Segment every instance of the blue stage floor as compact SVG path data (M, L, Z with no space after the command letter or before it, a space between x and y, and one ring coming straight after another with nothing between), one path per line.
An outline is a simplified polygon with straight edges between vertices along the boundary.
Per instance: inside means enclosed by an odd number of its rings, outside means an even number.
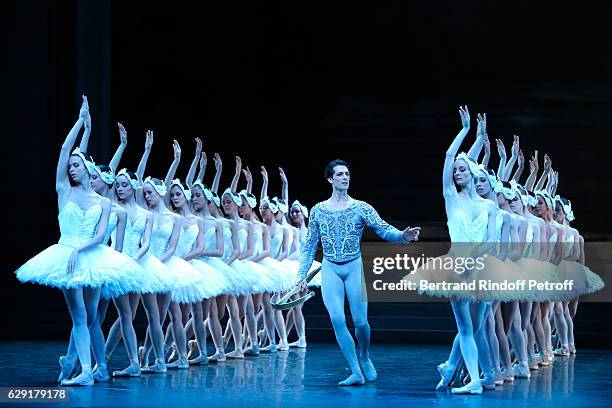
M485 391L482 396L454 396L447 392L435 392L434 387L439 379L435 366L446 358L450 347L438 346L374 344L371 357L379 372L379 381L365 386L348 388L335 386L337 382L348 375L343 358L335 343L310 343L306 351L293 349L289 352L284 352L177 371L170 371L165 375L144 375L140 378L118 379L84 388L65 388L69 393L69 400L66 404L35 403L23 403L2 406L32 406L167 407L176 408L184 406L197 407L318 407L334 406L338 408L359 407L426 407L430 406L475 407L525 407L529 406L582 407L608 406L612 396L612 357L607 349L578 349L578 355L567 358L558 358L552 368L543 368L533 373L532 378L504 384L495 391ZM53 387L59 372L57 357L65 352L65 344L60 342L2 342L0 346L0 386L30 386ZM128 362L121 345L109 363L111 369L123 368Z

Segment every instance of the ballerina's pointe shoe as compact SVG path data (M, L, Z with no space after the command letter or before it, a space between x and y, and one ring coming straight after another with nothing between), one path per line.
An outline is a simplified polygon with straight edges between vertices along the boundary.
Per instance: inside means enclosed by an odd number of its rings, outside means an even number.
M566 345L556 349L556 350L552 351L555 356L561 356L566 357L570 355L569 346Z
M61 386L92 386L95 382L92 370L88 370L71 379L65 379L61 381Z
M290 347L288 343L285 341L286 342L282 342L277 345L277 350L282 351L289 351Z
M305 348L307 347L307 343L305 339L300 339L289 344L289 347Z
M456 369L447 362L441 363L443 364L438 365L437 369L441 377L441 379L436 388L437 391L440 391L450 386L451 386L452 380L454 378Z
M102 366L99 366L93 373L93 377L96 382L105 382L110 380L110 376L106 365Z
M453 388L451 391L452 394L465 395L478 395L482 394L483 390L480 379L475 379L477 380L472 381L468 384L462 387L458 388Z
M344 380L338 383L339 386L352 386L363 385L365 384L365 380L362 374L358 373L356 374L354 373Z
M257 346L250 346L244 350L244 355L255 356L260 354L260 348Z
M377 380L377 372L373 364L370 359L364 361L360 361L362 369L363 369L363 376L366 382L373 382Z
M569 352L572 354L576 354L576 348L574 344L570 344L569 347Z
M185 354L184 356L180 356L173 362L166 365L167 369L185 369L189 368L189 363Z
M233 350L233 351L226 354L226 357L232 359L244 359L244 352L242 351Z
M68 379L72 377L75 370L75 361L67 356L59 356L59 364L61 368L61 371L58 379L58 383L61 383L63 379Z
M226 360L226 356L224 352L217 351L215 354L207 358L209 363L225 362Z
M265 353L275 353L277 352L277 348L276 344L268 344L270 345L260 348L260 352Z
M135 363L122 370L114 371L112 374L113 377L139 377L141 374L141 370L138 364Z
M530 369L528 363L521 363L513 365L513 369L515 376L515 378L524 379L529 379L531 376Z
M204 355L200 355L194 359L188 359L189 366L190 365L203 365L208 364L209 360L209 358L208 357Z
M187 356L188 359L194 359L195 357L196 356L200 354L199 346L196 340L189 340L188 344L188 348L189 350Z
M164 361L158 361L152 366L148 366L141 369L142 374L143 373L152 374L157 374L166 373L167 371L167 367Z

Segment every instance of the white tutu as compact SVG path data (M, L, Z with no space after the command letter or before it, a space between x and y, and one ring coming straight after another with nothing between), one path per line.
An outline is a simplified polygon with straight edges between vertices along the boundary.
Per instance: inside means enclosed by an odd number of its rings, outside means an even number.
M74 247L61 244L54 244L31 259L16 271L17 278L22 282L35 283L62 289L69 288L85 287L100 288L104 287L108 294L122 294L137 291L138 287L143 281L143 272L141 266L128 257L121 254L104 245L97 245L82 251L78 254L76 265L72 274L68 274L67 267L69 258L74 251Z
M322 273L320 270L311 280L308 284L309 287L321 287L322 279ZM307 275L314 270L321 267L321 263L315 260L313 260L312 265L307 273ZM297 282L297 278L296 276L296 280Z
M236 296L248 293L249 289L244 280L240 278L240 272L236 269L228 265L222 260L216 257L200 257L197 259L210 266L222 274L226 282L225 286L220 294L232 295Z
M223 293L229 285L229 281L225 278L221 272L202 261L198 259L193 259L188 262L193 265L202 275L202 284L203 288L206 293L206 298L208 299L219 295Z
M138 292L142 294L147 293L165 293L171 291L176 282L172 279L172 275L166 266L154 256L147 252L137 261L143 268L147 276L148 283L145 285L146 289Z
M255 294L267 292L270 292L275 285L273 272L268 271L268 269L260 264L253 262L249 260L244 260L242 261L245 265L250 271L248 275L247 275L249 283L249 294Z
M195 303L207 298L208 293L206 292L203 274L189 263L183 259L173 255L165 264L171 273L174 279L175 286L172 292L172 301L184 304Z
M272 284L268 291L269 293L286 291L290 288L287 284L285 277L285 268L282 263L270 257L266 257L258 262L269 273Z

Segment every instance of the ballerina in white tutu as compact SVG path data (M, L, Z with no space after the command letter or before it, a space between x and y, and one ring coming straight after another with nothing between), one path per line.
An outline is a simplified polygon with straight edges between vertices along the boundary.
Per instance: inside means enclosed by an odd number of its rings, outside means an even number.
M113 250L103 245L111 210L111 201L97 194L91 189L90 174L94 171L94 167L79 150L69 153L89 113L87 100L84 96L78 119L64 141L61 149L56 171L56 190L58 195L59 221L61 236L58 243L48 248L30 260L16 271L17 278L22 282L36 283L58 288L63 291L73 324L72 334L82 370L79 375L71 379L61 379L61 385L94 385L90 351L91 343L88 325L96 319L100 290L106 284L110 290L116 289L123 270L132 268L132 264L128 263Z

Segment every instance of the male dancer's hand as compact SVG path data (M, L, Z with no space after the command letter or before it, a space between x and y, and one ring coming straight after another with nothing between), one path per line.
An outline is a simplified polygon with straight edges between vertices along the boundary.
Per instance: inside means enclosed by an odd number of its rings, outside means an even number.
M416 241L418 240L421 228L419 227L407 227L403 232L403 236L404 240L408 242L412 241Z

